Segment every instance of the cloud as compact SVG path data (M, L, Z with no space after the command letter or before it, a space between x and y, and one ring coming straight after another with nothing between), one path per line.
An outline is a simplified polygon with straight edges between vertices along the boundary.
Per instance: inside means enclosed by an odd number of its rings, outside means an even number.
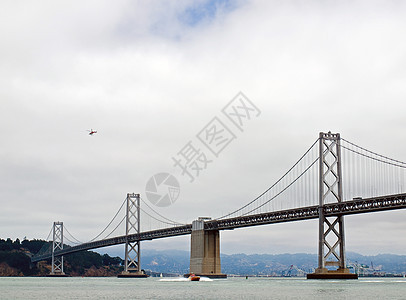
M53 220L62 220L77 238L85 240L99 232L115 213L128 192L144 193L146 181L157 172L170 172L179 177L182 195L175 204L158 212L168 217L183 222L190 222L199 216L219 216L244 205L274 183L304 152L318 136L318 132L331 130L374 151L402 160L406 146L401 137L403 133L406 90L404 86L405 72L405 4L400 2L368 1L321 2L275 1L122 1L57 2L2 2L0 12L0 60L2 67L0 71L0 135L2 139L0 154L0 205L0 236L45 238ZM221 110L239 91L243 91L261 110L261 115L248 124L243 133L192 183L175 168L171 158L215 116L221 116ZM291 251L283 234L293 238L292 232L301 230L302 224L277 225L281 234L274 241L281 244L280 251ZM224 247L228 253L239 252L238 243L230 237L240 231L225 234ZM356 231L346 249L365 249L358 241L363 232ZM257 232L258 239L274 231L271 225ZM256 229L241 229L241 238L249 238ZM98 134L90 138L85 131L91 128L98 130ZM405 245L400 243L392 252L401 254ZM376 253L388 249L376 241ZM309 243L303 240L303 251L309 251ZM273 251L271 246L263 246L262 252ZM361 243L375 242L372 236ZM245 251L254 252L256 248L247 246ZM301 250L293 240L295 251Z

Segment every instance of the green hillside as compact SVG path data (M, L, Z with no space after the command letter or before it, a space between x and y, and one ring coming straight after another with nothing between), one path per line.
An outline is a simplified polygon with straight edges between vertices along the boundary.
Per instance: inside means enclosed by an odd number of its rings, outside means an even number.
M46 251L52 244L43 240L29 240L25 239L21 241L17 238L14 242L9 238L5 240L0 239L0 276L45 276L49 274L51 269L51 264L50 260L32 264L30 257L37 253ZM107 254L101 255L91 251L83 251L64 256L64 272L72 276L115 276L122 271L122 259L118 257L111 257Z

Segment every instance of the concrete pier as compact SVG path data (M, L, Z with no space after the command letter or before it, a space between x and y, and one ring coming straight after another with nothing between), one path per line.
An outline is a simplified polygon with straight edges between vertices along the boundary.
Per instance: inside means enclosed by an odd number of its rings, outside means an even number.
M227 275L221 273L220 250L219 230L212 230L208 231L204 230L204 220L198 220L193 222L192 226L191 243L190 266L190 273L200 276L206 276L210 278L226 278Z
M67 274L63 273L49 273L51 274L47 274L46 277L54 277L56 278L69 277Z
M307 274L307 279L358 279L358 275L353 273L350 273L349 269L345 268L339 268L336 270L328 270L325 268L317 268L314 273Z
M126 272L124 271L116 277L121 278L147 278L148 276L148 275L141 271L139 272Z

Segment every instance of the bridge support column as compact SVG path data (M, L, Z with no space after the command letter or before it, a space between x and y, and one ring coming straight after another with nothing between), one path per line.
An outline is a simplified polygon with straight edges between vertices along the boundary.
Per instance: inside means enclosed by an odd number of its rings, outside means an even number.
M197 220L193 221L192 226L191 243L190 266L190 273L200 276L206 276L210 278L226 278L227 275L221 273L220 250L220 239L218 230L204 230L204 218L200 218Z
M124 278L144 278L148 277L140 268L140 241L130 242L127 238L125 245L125 250L124 271L117 277ZM126 224L126 237L131 234L136 234L140 233L140 194L127 194Z
M308 279L358 279L357 275L352 273L346 268L345 253L344 216L338 216L330 219L324 216L324 204L338 202L342 202L342 179L340 141L340 135L330 133L320 133L319 140L319 238L318 261L318 267L314 273L306 275ZM330 270L326 267L338 267L334 270Z
M67 275L64 272L63 260L63 256L55 256L55 251L62 250L63 248L63 222L54 222L53 225L53 233L52 254L52 266L51 273L47 276L64 277Z

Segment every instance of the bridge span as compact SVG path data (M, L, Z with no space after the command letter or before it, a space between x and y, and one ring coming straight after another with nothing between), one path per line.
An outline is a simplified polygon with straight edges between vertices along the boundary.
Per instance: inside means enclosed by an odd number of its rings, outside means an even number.
M227 275L221 273L219 231L270 224L315 219L319 219L318 267L313 274L308 274L308 278L331 278L350 279L357 278L356 274L351 274L346 264L345 251L344 216L406 208L406 162L395 160L366 149L344 139L337 133L326 133L320 132L319 137L294 165L274 184L253 200L233 212L213 220L201 218L188 224L162 222L171 226L154 230L141 230L140 213L140 194L127 194L126 234L84 243L71 247L63 247L63 222L55 222L53 229L54 234L52 252L32 257L33 262L52 258L52 267L57 271L55 275L63 275L63 256L75 252L120 244L125 244L124 277L143 277L140 266L140 242L143 241L191 234L190 272L212 277L223 277ZM155 212L166 221L170 220Z
M238 228L279 223L315 219L319 218L319 206L312 206L287 210L252 215L216 220L211 220L204 222L204 230L230 230ZM357 199L335 203L325 204L323 208L326 217L341 216L391 210L402 209L406 208L406 193L402 194L391 195L366 199ZM124 244L128 241L132 242L150 240L192 234L192 223L187 225L179 226L157 230L143 232L126 236L125 235L107 239L86 243L71 247L65 248L54 253L55 256L60 256L82 251L95 249L120 244ZM44 255L33 257L31 262L36 262L52 258L52 252Z

